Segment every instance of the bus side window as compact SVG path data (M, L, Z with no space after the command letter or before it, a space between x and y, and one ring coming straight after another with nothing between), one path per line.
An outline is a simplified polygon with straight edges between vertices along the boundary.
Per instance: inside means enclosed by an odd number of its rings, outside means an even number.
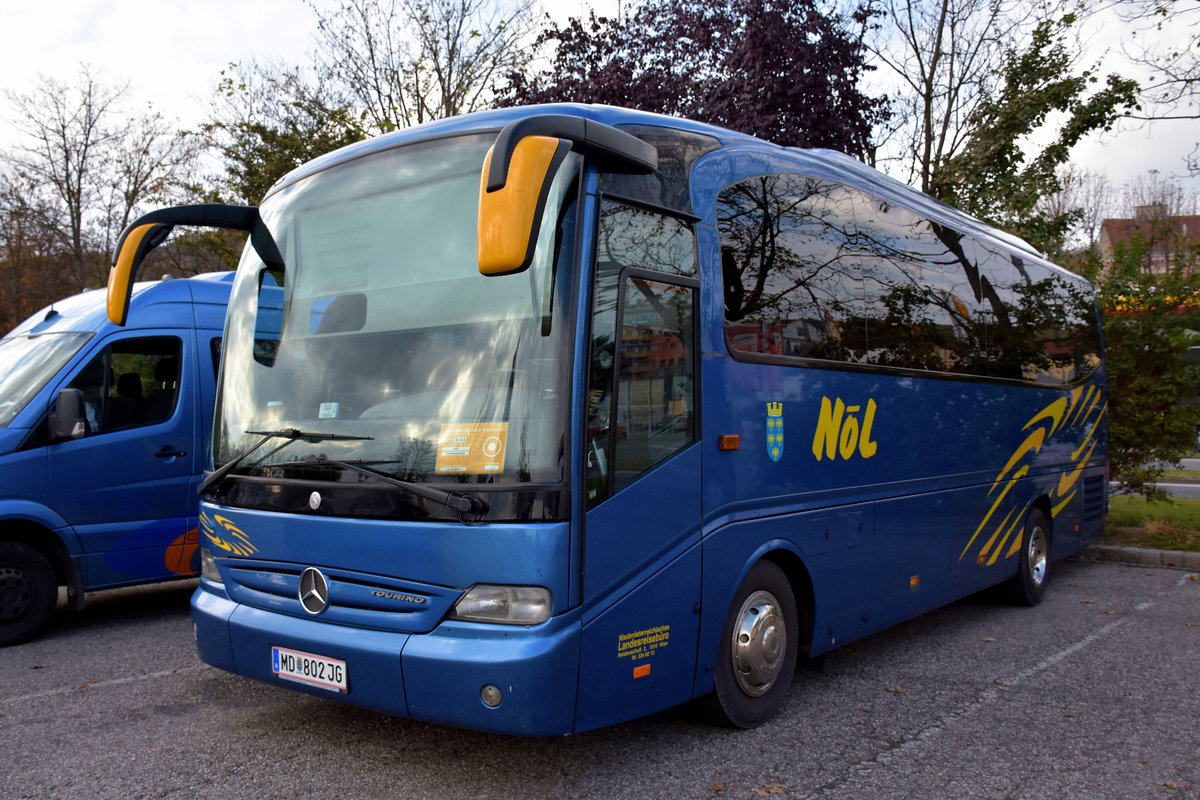
M623 282L617 406L621 414L617 425L613 464L615 486L619 487L694 441L694 380L693 337L694 289L631 276Z
M761 175L724 188L717 199L717 216L720 235L726 336L730 350L755 356L801 357L840 361L858 361L863 355L861 256L858 248L853 207L856 191L835 182L798 175Z
M586 482L587 503L590 508L607 498L615 489L694 439L694 388L693 323L694 290L646 278L646 272L681 276L694 284L696 253L694 233L688 221L605 199L601 212L592 313L591 354L587 399ZM622 278L623 270L638 270L637 276ZM617 327L619 309L624 319L620 332Z

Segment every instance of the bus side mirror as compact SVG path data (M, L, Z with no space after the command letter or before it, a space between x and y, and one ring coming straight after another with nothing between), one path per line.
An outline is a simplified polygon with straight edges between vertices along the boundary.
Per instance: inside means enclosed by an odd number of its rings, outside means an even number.
M479 271L485 275L502 275L524 271L532 261L537 235L536 226L544 209L553 175L569 151L573 150L586 157L601 171L640 174L654 173L658 165L658 153L655 147L622 130L584 117L561 114L539 114L511 121L500 133L485 159L480 187L477 251Z
M107 315L110 321L119 326L125 326L135 276L138 268L148 253L163 242L174 226L164 224L149 223L129 228L124 232L119 240L107 283Z
M512 150L503 184L497 188L489 188L489 174L496 147L490 149L484 161L480 187L477 250L479 272L484 275L502 275L520 272L528 268L533 258L537 235L537 223L544 209L554 171L570 149L570 143L554 137L544 136L527 136L519 141Z
M80 389L67 388L60 391L49 413L49 438L51 442L57 442L82 438L87 432L87 427L84 395Z
M107 286L107 315L110 322L123 327L128 313L132 289L138 269L148 253L163 242L176 225L184 225L245 231L251 233L251 240L268 263L278 262L282 270L282 260L269 233L261 223L257 207L216 204L199 204L161 209L149 212L131 223L121 234L117 242Z

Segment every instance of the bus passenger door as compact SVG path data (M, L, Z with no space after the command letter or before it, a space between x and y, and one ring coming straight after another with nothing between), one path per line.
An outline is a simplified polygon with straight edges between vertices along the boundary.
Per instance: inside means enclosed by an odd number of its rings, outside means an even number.
M694 238L688 224L642 210L610 207L603 216L592 324L592 347L587 404L583 601L583 642L576 730L585 730L657 711L688 700L692 695L700 594L700 452L696 432L696 282L694 275ZM653 258L619 251L616 214L626 214L620 221L635 225L657 217L655 230L670 237ZM682 261L684 276L659 273L667 256ZM627 237L649 248L649 237Z

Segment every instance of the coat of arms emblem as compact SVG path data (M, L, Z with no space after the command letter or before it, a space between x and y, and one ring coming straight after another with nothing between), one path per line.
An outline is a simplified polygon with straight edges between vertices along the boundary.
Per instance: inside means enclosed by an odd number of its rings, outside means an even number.
M782 456L784 445L784 428L782 414L783 404L778 402L768 402L767 407L766 427L767 437L767 452L773 462L778 462Z

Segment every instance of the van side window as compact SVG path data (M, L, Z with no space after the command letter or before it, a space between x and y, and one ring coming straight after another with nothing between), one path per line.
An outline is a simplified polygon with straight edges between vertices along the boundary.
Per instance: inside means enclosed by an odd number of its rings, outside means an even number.
M79 389L84 393L89 435L162 422L171 417L177 403L180 383L181 345L179 339L172 337L124 339L111 345L81 370L69 387Z

